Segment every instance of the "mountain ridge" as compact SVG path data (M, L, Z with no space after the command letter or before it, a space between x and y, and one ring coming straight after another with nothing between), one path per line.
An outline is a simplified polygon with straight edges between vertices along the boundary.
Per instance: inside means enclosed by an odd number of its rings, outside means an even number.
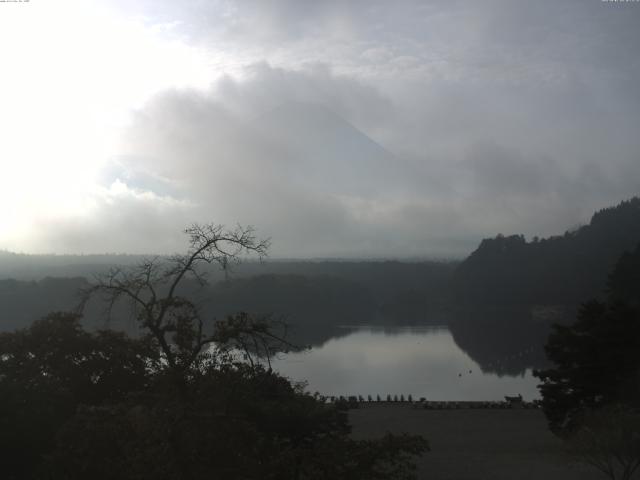
M321 191L350 196L375 196L406 188L407 176L400 173L405 164L392 153L346 119L323 105L301 102L286 102L264 113L252 121L252 125L267 141L274 142L285 148L291 159L289 175L293 172L293 180L309 187Z
M593 214L589 224L556 236L527 242L523 235L504 236L500 234L493 238L483 239L476 250L459 265L454 276L454 292L456 301L462 304L527 305L569 304L574 306L590 298L601 295L605 287L607 277L624 251L632 251L640 241L640 197L633 197L614 206L601 209Z

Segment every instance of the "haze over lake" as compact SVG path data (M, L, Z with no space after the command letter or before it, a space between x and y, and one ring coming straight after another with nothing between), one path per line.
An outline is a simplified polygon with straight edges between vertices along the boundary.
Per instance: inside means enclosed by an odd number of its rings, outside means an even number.
M411 395L415 398L424 397L431 400L503 400L503 396L521 394L527 401L538 397L537 380L529 369L517 376L499 376L493 373L484 373L478 364L456 345L450 332L446 326L398 327L359 326L342 328L349 333L343 336L332 338L320 346L304 352L284 355L274 362L274 368L294 381L307 380L309 391L329 396L370 395L385 399L387 395Z

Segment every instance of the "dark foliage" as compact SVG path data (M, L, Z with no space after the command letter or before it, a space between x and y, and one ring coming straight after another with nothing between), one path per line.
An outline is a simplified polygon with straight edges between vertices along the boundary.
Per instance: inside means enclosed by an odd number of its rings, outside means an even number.
M309 394L268 369L270 354L291 347L274 329L274 321L240 313L207 325L199 308L185 296L180 288L187 277L203 286L207 282L200 265L217 262L225 268L243 252L265 253L267 242L255 240L251 229L226 230L216 224L189 228L190 251L167 260L151 259L125 270L113 269L84 291L84 298L101 295L109 307L124 299L144 335L137 341L115 332L88 333L80 328L77 314L55 314L29 328L0 336L0 436L4 453L11 456L2 469L8 479L154 479L190 480L215 478L236 479L413 479L412 458L428 449L425 440L416 436L387 436L377 441L353 441L344 411Z
M640 415L637 411L621 405L612 405L595 411L589 412L585 415L582 427L566 441L568 451L579 461L595 468L612 480L630 480L640 466Z
M59 311L70 311L78 302L77 292L81 288L88 286L88 282L83 278L52 278L48 277L37 281L20 281L12 279L0 280L0 304L3 308L0 312L0 331L9 331L28 326L34 321L42 318L50 312Z
M486 305L577 305L585 299L598 296L603 290L607 276L622 253L632 249L640 242L640 198L636 197L613 207L604 209L594 214L589 224L559 236L528 242L520 235L507 236L499 235L495 238L483 240L479 247L457 268L454 278L454 291L457 304Z
M58 313L36 322L29 328L11 333L0 334L0 451L3 457L3 477L8 478L31 478L42 465L43 455L51 450L56 432L75 412L80 404L96 405L124 401L132 392L142 390L149 384L151 371L157 367L158 354L147 339L133 340L120 333L105 331L90 333L81 330L78 315Z
M159 362L160 351L151 339L133 340L114 332L87 333L80 328L77 314L54 314L24 330L0 335L0 393L0 444L2 448L4 479L52 478L57 479L178 479L227 478L231 479L412 478L413 466L410 458L427 450L427 443L419 437L390 436L377 441L357 441L350 439L346 413L332 405L328 405L263 366L257 359L247 363L223 348L201 353L180 376L164 362ZM260 333L260 325L240 316L218 323L219 344L232 344L253 329Z
M612 404L640 405L640 311L637 307L639 287L636 267L640 259L640 246L634 252L623 255L610 277L609 299L605 302L593 300L583 305L574 324L567 326L557 325L547 341L546 352L555 367L535 373L542 381L540 388L543 398L543 407L551 428L558 433L569 433L579 427L586 412Z
M74 472L72 478L92 478L153 479L211 478L274 479L334 479L411 478L411 457L425 451L426 443L418 437L390 436L377 441L356 441L349 438L346 414L293 387L288 381L265 369L239 365L227 367L208 370L190 381L187 398L155 393L140 403L103 408L82 409L62 430L53 459L54 472Z
M455 265L451 263L426 262L412 263L390 262L259 262L235 266L227 280L216 271L207 272L210 284L203 287L190 278L182 283L180 293L198 304L207 319L222 318L241 310L256 315L272 314L284 318L292 326L291 333L297 342L305 344L318 344L327 340L337 325L371 323L373 318L378 318L386 324L413 322L422 323L433 321L441 324L449 301L449 281ZM35 281L13 280L0 280L0 331L8 331L27 326L52 311L74 310L79 302L77 291L90 285L86 278L64 278L56 277ZM123 330L133 335L138 334L138 325L130 319L126 307L118 303L114 309L108 328ZM102 303L92 302L84 309L83 324L90 328L101 328L105 326ZM91 278L109 268L104 265L85 265L85 270L77 270ZM34 263L32 275L39 276L49 270L45 263ZM60 275L69 275L77 272L72 268L58 270ZM0 254L0 278L2 275L2 259ZM114 256L114 261L124 259Z
M607 276L623 253L633 249L640 241L640 198L633 198L614 207L601 210L593 215L590 224L567 232L561 236L526 241L522 235L504 236L483 240L479 247L456 269L453 280L454 305L449 320L449 326L457 342L486 371L515 374L531 367L542 369L548 366L543 347L554 323L567 324L573 322L581 303L590 298L603 297ZM625 261L628 271L619 270L620 281L610 280L616 291L621 291L621 284L638 289L638 268Z
M612 302L623 302L634 308L640 307L640 245L639 243L634 252L625 252L617 263L616 267L609 278L608 287L608 292Z

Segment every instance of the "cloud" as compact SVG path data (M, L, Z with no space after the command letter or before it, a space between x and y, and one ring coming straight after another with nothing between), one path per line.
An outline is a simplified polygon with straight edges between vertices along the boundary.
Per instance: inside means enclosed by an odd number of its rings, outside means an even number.
M133 253L154 254L175 252L184 239L181 232L190 222L195 207L190 201L176 199L169 196L160 196L151 191L132 188L118 179L107 187L96 189L92 194L85 197L86 207L82 214L71 217L54 215L36 219L35 223L42 229L44 239L49 251L64 253ZM36 250L42 251L40 245L36 245ZM29 239L25 239L28 246Z
M242 81L226 76L208 92L174 91L160 95L139 112L125 142L131 168L158 173L182 186L182 192L199 206L192 213L200 219L252 223L274 239L275 256L351 256L462 255L483 236L498 233L553 234L586 219L591 210L622 193L616 187L598 196L598 185L606 191L617 178L617 170L606 183L597 165L554 157L538 141L549 132L539 124L539 136L523 141L528 132L517 132L523 125L510 125L502 105L486 104L466 92L443 88L444 99L432 98L430 93L421 94L433 108L411 109L368 84L332 72L327 66L313 65L301 70L288 70L263 64L252 65ZM422 135L413 131L415 146L403 141L405 132L397 133L399 117L406 122L421 116ZM378 132L388 149L373 141ZM501 124L505 135L497 135L495 124ZM526 122L542 121L538 118L526 118Z
M98 178L100 188L86 198L93 216L62 218L38 240L43 245L91 250L177 250L182 242L174 233L193 221L253 224L274 240L274 256L369 256L466 255L483 236L514 233L549 236L588 219L592 211L639 193L640 109L638 48L640 7L616 2L547 1L535 2L487 1L370 1L182 2L159 0L151 2L108 2L120 14L138 20L158 34L205 53L217 69L208 88L185 87L161 90L136 110L121 136L110 165Z

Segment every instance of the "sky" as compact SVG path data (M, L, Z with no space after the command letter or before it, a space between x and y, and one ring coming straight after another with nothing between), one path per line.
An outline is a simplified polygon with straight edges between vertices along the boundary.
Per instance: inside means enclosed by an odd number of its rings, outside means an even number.
M217 1L33 0L0 4L0 249L29 253L171 253L185 250L184 228L195 222L253 225L260 236L272 238L272 258L463 258L483 239L498 234L557 235L588 222L593 212L640 193L640 2L588 0L432 0L329 0Z

